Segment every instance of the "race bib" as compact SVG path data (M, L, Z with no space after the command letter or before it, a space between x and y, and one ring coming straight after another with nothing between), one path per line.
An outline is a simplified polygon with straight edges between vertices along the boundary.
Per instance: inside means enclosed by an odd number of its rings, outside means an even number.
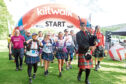
M98 43L100 43L100 39L98 39Z
M52 44L49 43L48 45L46 44L45 46L44 44L43 51L47 53L51 53L52 51Z
M35 54L37 52L34 50L32 50L32 54Z
M39 54L37 50L31 50L26 52L27 55L35 57L39 55L37 54Z

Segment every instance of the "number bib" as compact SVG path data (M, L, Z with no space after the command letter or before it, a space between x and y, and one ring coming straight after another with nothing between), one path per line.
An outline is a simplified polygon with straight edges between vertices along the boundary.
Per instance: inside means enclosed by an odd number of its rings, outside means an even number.
M26 54L29 56L35 57L39 55L37 54L39 54L37 50L29 50L31 51L27 51Z

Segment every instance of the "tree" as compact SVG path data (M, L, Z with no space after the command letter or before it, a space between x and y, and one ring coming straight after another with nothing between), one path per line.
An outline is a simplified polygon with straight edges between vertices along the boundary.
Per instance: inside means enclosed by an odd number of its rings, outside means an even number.
M6 39L6 37L7 37L9 33L8 28L8 20L11 21L9 22L13 24L12 17L9 13L5 4L3 0L0 0L0 39Z

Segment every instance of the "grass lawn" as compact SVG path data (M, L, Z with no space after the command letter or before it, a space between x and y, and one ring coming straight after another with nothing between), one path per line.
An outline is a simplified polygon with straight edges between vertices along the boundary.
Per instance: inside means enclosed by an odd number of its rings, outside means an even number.
M91 84L126 84L126 68L123 67L126 65L126 63L114 61L106 59L104 59L102 63L101 61L101 66L102 66L100 70L96 72L95 70L94 72L94 68L92 69L91 74L89 79L90 79ZM82 79L81 81L77 81L77 72L78 74L77 60L74 60L73 65L73 69L67 71L65 70L61 73L64 75L60 78L58 76L58 66L56 58L53 64L52 62L49 68L49 75L45 77L43 74L44 72L44 68L38 67L37 75L35 80L33 80L33 84L84 84L85 75L84 71L82 75ZM23 71L15 71L15 63L13 61L9 61L8 58L8 52L0 52L0 84L28 84L27 66L24 62L23 67ZM65 69L65 65L64 64L64 69Z

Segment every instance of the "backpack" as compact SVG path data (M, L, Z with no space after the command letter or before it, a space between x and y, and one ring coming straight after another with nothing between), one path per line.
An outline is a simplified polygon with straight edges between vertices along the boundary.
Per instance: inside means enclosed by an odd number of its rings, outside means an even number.
M29 44L26 45L27 52L28 51L32 50L31 49L31 46L33 41L32 39L29 43ZM39 43L38 39L37 41L38 51L40 51Z

